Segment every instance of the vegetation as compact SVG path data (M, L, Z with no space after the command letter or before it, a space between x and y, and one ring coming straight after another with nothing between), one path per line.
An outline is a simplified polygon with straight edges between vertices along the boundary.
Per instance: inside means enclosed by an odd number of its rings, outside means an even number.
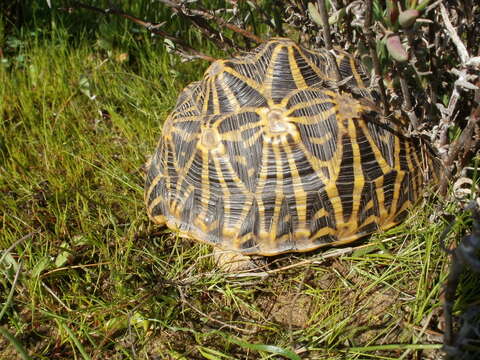
M442 290L449 272L448 254L442 250L440 239L448 221L455 220L445 242L453 245L473 224L469 212L463 211L467 202L478 197L478 155L474 147L461 150L453 160L463 179L447 197L438 199L428 194L403 225L339 249L280 256L268 260L268 267L258 272L227 274L217 268L208 246L180 239L171 231L155 226L147 219L143 201L144 166L161 133L161 125L184 85L200 78L209 63L188 51L194 49L215 59L254 46L254 42L231 29L212 27L211 34L222 31L224 40L208 41L200 26L193 27L191 20L162 2L137 1L122 11L163 25L161 29L189 46L158 36L119 16L108 16L70 4L60 9L57 1L36 1L27 7L18 0L0 8L0 219L0 359L260 359L436 359L442 354L444 323ZM305 37L314 46L320 30L301 2L287 1L290 20L281 27L282 7L275 1L263 1L257 10L246 2L239 2L237 18L242 18L241 27L262 38L278 34L298 39ZM429 97L422 97L405 109L419 118L436 119L444 150L464 133L474 107L473 91L464 91L455 105L459 108L446 128L438 125L439 111ZM461 277L453 310L457 329L479 329L478 313L470 305L478 303L478 275L468 271ZM456 77L443 71L459 64L454 44L448 43L439 57L435 94L448 109ZM403 80L397 77L400 66L378 41L379 64L387 80L386 96L402 95ZM401 31L390 20L387 6L375 0L374 19L404 40L413 35ZM414 95L432 91L431 74L412 78L407 85ZM479 348L477 340L455 345L459 356L475 358ZM353 47L354 41L342 35L348 30L337 23L331 24L338 29L332 42ZM467 15L462 7L452 0L449 11L459 17ZM230 2L207 1L209 9L231 7ZM268 26L258 19L266 14L273 19ZM416 130L431 136L431 125ZM478 20L478 5L470 15ZM427 15L439 21L439 11ZM479 53L477 48L467 47L472 55ZM107 3L92 3L103 10ZM461 40L471 41L463 30ZM295 17L304 10L303 18Z

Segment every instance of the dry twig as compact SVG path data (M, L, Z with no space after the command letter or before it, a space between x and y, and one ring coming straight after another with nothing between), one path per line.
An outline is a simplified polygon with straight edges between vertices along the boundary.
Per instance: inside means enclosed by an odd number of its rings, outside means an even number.
M453 251L446 248L444 242L446 236L451 229L452 224L445 230L441 237L441 243L444 250L451 254L452 257L447 281L445 285L444 308L445 327L444 338L444 342L447 352L453 347L458 347L468 341L468 339L463 339L459 335L455 340L453 331L452 310L456 295L456 291L460 281L460 276L467 267L475 272L480 273L480 261L477 256L477 252L480 248L480 211L476 202L472 201L466 208L472 212L473 226L472 233L462 239Z
M184 41L160 29L163 24L155 24L144 21L120 10L112 8L103 9L75 1L71 4L74 6L64 10L72 11L76 8L82 8L104 14L104 15L113 14L122 17L142 26L152 33L170 40L181 49L173 49L178 53L185 58L190 59L199 58L211 62L215 61L217 59L202 53L186 44Z
M473 75L468 72L473 68L478 72L480 65L480 57L471 57L452 24L450 20L446 9L444 5L440 3L440 11L446 29L450 38L455 45L461 62L460 69L452 69L451 72L457 76L447 108L444 107L440 104L436 104L442 115L441 123L444 141L449 128L454 125L452 118L459 99L461 96L461 90L473 90L478 91L480 88L471 82L479 78L478 74ZM480 115L480 106L472 111L466 127L462 131L459 137L450 147L448 152L445 156L444 164L446 169L445 174L440 183L440 193L446 193L448 182L453 175L452 167L462 149L466 149L466 146L473 146L473 148L478 148L478 143L480 139L475 140L476 144L472 144L473 134L478 131Z
M389 108L386 95L385 87L383 83L382 73L379 60L377 55L375 42L374 40L372 28L372 18L373 0L366 0L366 8L364 26L364 31L366 39L367 47L369 50L373 65L375 76L375 83L377 83L380 91L380 96L383 107L385 114L389 115Z
M339 82L342 80L340 72L338 68L336 60L333 52L330 29L328 20L328 16L326 8L325 0L319 0L317 1L322 22L322 27L324 36L324 40L326 47L329 52L329 56L331 64L333 65L333 69L335 74L336 81Z
M213 12L200 8L192 9L188 8L184 5L177 1L165 0L159 0L160 2L173 9L174 9L179 13L189 18L201 18L205 20L212 20L220 26L226 28L235 32L259 44L265 42L264 40L257 36L235 25L229 23L224 19L215 15ZM228 41L232 47L234 45L229 38ZM221 39L226 39L225 37L220 35Z

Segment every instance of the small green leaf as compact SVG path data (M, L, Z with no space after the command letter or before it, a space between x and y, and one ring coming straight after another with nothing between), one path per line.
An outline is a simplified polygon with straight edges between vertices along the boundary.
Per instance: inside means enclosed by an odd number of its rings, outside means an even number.
M131 324L136 327L141 327L144 331L148 331L148 330L150 323L145 317L138 312L135 312L130 318L130 324Z
M322 19L320 14L315 4L311 2L309 2L308 5L308 11L311 18L318 26L322 27L323 25Z
M414 24L419 16L420 16L420 12L418 10L414 9L408 9L408 10L401 12L399 16L398 21L401 27L405 29L409 28L414 25Z
M399 63L404 63L408 61L408 54L401 42L400 37L397 33L391 33L387 35L386 42L386 46L389 53L392 58Z
M198 349L202 356L209 360L210 360L233 359L235 359L234 358L219 351L201 346L197 346L196 348Z
M329 18L328 21L330 25L332 25L336 24L341 21L344 17L346 13L346 9L345 8L341 8L333 13Z
M95 99L95 95L93 95L92 96L90 83L88 77L84 75L81 75L79 81L78 80L79 90L90 99L92 100Z
M427 0L423 1L419 4L416 6L416 10L420 11L420 12L424 10L429 4L431 0Z
M38 278L43 271L50 265L50 259L47 257L42 257L35 265L32 270L31 274L33 279Z
M62 267L63 266L72 258L72 254L69 250L69 243L65 242L61 242L63 243L59 246L63 249L56 257L55 264L56 268Z
M77 348L82 356L84 360L91 360L91 358L88 354L83 346L79 340L75 335L71 329L62 322L60 322L60 324L68 334L70 338Z
M302 360L297 354L290 350L285 349L277 346L272 345L260 344L254 344L246 342L242 340L231 337L227 337L229 341L237 345L251 350L267 352L273 354L283 356L291 360Z
M125 329L128 327L128 323L126 318L124 317L114 317L109 319L104 323L103 327L107 333L114 333L120 330Z

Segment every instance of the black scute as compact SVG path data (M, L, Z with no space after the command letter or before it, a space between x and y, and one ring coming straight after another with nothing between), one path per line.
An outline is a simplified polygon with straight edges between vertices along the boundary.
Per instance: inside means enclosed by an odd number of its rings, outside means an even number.
M272 83L271 96L274 102L278 103L282 101L284 97L290 93L293 90L297 89L297 87L294 80L289 61L288 48L283 47L278 54L273 65L274 69L272 79Z
M151 192L148 200L148 204L151 204L155 199L160 198L161 200L152 210L151 216L165 215L166 214L166 210L165 203L167 200L167 190L165 184L165 179L163 178L156 183L154 188Z
M197 215L198 209L198 205L197 203L198 199L198 195L196 195L197 190L193 189L184 202L181 217L182 223L185 231L189 231L194 220Z
M215 83L218 100L219 101L220 113L229 113L234 111L234 108L227 96L221 85L220 81L216 78Z
M223 76L223 81L226 87L228 87L234 95L241 106L246 106L256 107L267 106L267 103L264 97L255 89L250 86L239 78L227 72L225 72Z
M384 174L377 160L371 145L361 128L358 125L356 128L356 134L357 142L359 146L361 158L362 171L367 181L368 180L374 180Z
M344 220L345 222L349 222L350 217L352 213L353 207L353 200L354 178L354 166L353 151L350 137L348 135L344 135L342 140L343 144L343 155L342 160L340 166L339 175L337 179L336 184L339 194L341 194L340 199L342 204Z
M395 170L393 170L385 175L384 176L383 184L384 198L384 205L387 211L388 211L392 210L390 208L392 204L395 190L394 188L397 181L398 172Z
M242 224L238 236L241 237L251 233L255 239L259 235L260 221L258 210L258 204L254 198L250 207L249 211Z
M317 212L322 209L325 209L326 215L315 220L311 222L310 227L311 233L314 235L320 230L326 227L330 228L335 229L336 225L333 206L332 205L330 199L323 186L322 186L318 192L314 192L308 199L311 206L308 207L309 211L309 219L312 220ZM336 239L331 235L327 235L320 238L315 241L316 244L323 244L327 242L331 242Z
M214 220L217 224L213 230L209 232L208 237L213 243L217 243L222 241L223 236L222 232L224 228L224 214L225 216L224 202L221 196L219 196L211 203L209 203L208 212L208 216L212 216Z
M254 191L257 182L258 176L261 166L263 143L260 136L257 141L253 141L255 135L260 131L260 118L255 112L245 112L244 113L234 114L223 119L218 127L219 133L222 134L229 132L231 137L228 141L226 138L222 141L226 149L230 163L237 176L249 190ZM258 127L241 131L242 127L254 124L258 122ZM253 174L248 173L253 169Z
M361 195L361 203L359 209L358 221L359 225L363 224L369 216L379 216L379 205L378 200L375 189L375 185L370 181L366 181L364 184ZM367 209L367 204L371 201L373 202L373 206Z
M309 86L316 87L323 83L323 81L320 77L318 73L308 64L306 60L303 56L298 50L294 48L293 52L296 63L303 78L308 87Z
M395 165L394 153L395 143L393 132L390 128L386 126L382 126L378 122L378 118L374 117L373 112L364 114L366 123L371 137L384 158L389 166L393 168Z
M178 168L183 169L188 161L191 157L196 148L197 143L197 139L196 137L187 140L178 135L174 133L172 135L173 142L175 145L175 153L177 165ZM191 133L194 134L196 133Z

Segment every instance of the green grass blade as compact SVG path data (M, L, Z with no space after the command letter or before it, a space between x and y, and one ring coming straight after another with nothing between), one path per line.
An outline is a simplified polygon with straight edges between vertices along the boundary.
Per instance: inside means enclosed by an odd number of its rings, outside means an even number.
M441 349L443 345L441 344L387 344L385 345L376 345L360 347L352 347L347 350L350 352L368 352L372 351L401 350L430 350Z
M15 289L19 276L20 272L22 268L22 262L20 262L20 263L15 274L11 289L9 293L5 303L0 312L0 320L2 319L12 300Z
M227 340L237 345L251 350L267 352L273 354L282 356L287 358L291 360L302 360L299 356L292 351L274 345L258 344L254 344L246 342L242 340L231 337L228 337Z
M230 360L234 359L234 358L221 352L217 350L215 350L201 346L197 346L198 351L200 352L202 356L209 360L213 360L230 359Z
M21 343L3 327L0 327L0 334L4 336L16 349L21 358L25 360L32 360L32 358L30 357L25 349Z
M91 360L91 357L89 356L84 348L80 342L71 329L62 322L60 322L61 326L65 329L71 339L74 343L81 354L84 360Z

